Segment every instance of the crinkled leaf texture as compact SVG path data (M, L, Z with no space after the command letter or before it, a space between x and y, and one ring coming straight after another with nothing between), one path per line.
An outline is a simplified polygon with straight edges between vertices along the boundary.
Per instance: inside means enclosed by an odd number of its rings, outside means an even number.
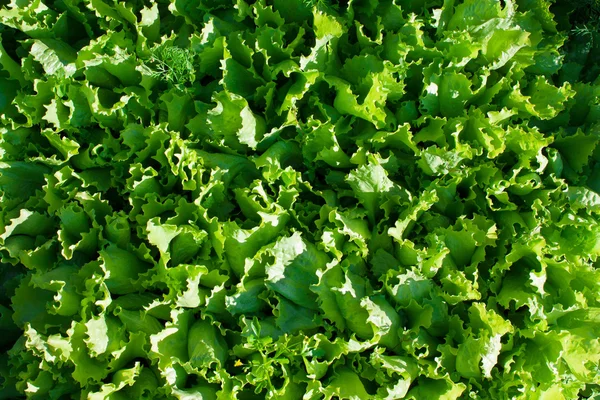
M102 0L0 1L0 399L353 399L571 399L600 397L600 94L598 33L569 25L571 2L543 0L168 0L157 2Z

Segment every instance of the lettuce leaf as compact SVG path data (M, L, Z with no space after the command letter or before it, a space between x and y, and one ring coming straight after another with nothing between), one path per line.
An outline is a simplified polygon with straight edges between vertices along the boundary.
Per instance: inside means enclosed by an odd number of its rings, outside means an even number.
M599 394L600 226L600 82L597 77L600 39L591 22L582 25L584 8L593 19L592 5L550 0L217 0L152 2L100 0L38 0L0 2L0 398L177 399L556 399L593 398Z

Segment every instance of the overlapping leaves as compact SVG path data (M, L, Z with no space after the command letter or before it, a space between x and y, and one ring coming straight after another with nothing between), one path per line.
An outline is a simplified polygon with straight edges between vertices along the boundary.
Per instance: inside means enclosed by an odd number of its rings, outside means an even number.
M551 1L453 1L353 0L346 2L275 0L120 2L109 0L5 3L0 10L0 233L0 321L1 327L0 398L191 398L354 399L563 398L592 397L599 394L599 341L600 167L597 146L600 135L600 83L593 75L599 40L565 35L565 18Z

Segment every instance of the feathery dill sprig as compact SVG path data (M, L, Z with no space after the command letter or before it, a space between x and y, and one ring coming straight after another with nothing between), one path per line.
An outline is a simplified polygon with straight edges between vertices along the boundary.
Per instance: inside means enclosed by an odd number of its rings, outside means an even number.
M329 8L336 10L340 9L339 8L339 5L334 3L335 2L324 0L303 0L303 1L306 6L311 8L314 7L318 10L323 10Z
M571 19L576 28L580 30L579 34L583 33L587 35L589 30L596 30L600 29L600 0L576 0L569 3L575 8Z
M194 81L195 77L194 65L195 56L190 50L168 45L162 44L151 50L151 54L148 62L148 66L153 76L159 79L163 80L176 86L183 86Z

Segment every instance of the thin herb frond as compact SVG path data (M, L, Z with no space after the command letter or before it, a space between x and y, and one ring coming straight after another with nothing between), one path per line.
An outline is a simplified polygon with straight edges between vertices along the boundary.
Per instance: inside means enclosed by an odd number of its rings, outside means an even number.
M195 77L194 69L195 61L195 56L190 50L180 48L175 46L161 45L152 50L148 65L152 72L152 76L177 86L184 86L194 81Z

